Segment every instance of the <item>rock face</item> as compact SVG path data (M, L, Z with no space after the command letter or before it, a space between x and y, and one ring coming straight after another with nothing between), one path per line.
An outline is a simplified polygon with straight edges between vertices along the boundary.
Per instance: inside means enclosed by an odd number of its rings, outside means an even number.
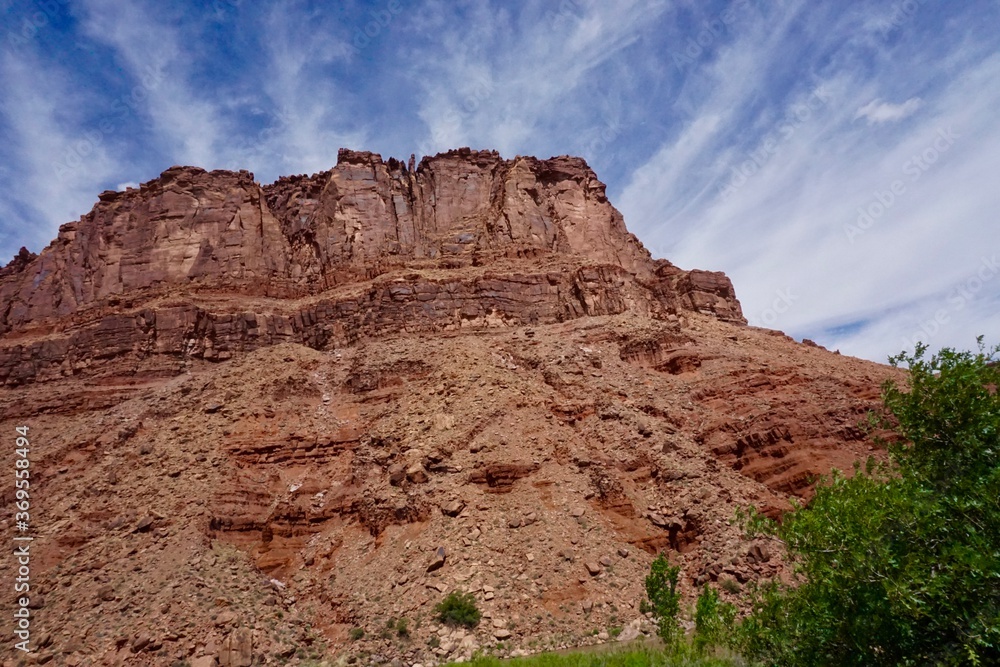
M319 348L390 333L550 322L635 309L659 317L689 309L739 323L744 320L730 282L723 274L680 270L663 260L656 261L625 228L621 215L607 200L604 186L581 158L501 159L497 153L463 149L424 159L413 173L397 160L342 149L336 168L316 175L285 178L263 188L249 174L175 167L137 189L104 193L91 213L61 228L57 239L36 258L22 253L0 273L0 333L18 344L0 346L0 382L13 385L85 371L97 360L118 358L135 365L157 355L219 359L275 342L293 341ZM267 298L253 310L211 298L221 293Z
M232 632L223 642L219 657L219 667L250 667L253 663L252 635L246 628L240 628Z
M263 194L250 173L208 172L194 168L172 167L155 180L124 193L104 192L93 210L77 222L61 226L57 239L33 261L21 266L20 271L6 275L0 288L0 298L6 307L2 324L4 331L44 319L65 316L86 307L129 292L190 282L240 287L271 284L287 274L287 252L278 222L262 204Z
M136 190L103 194L93 212L71 224L38 257L24 250L0 274L0 433L28 425L31 449L32 605L44 600L34 636L50 638L37 660L51 664L267 664L330 658L431 665L490 651L581 645L654 631L637 607L651 560L662 550L683 569L682 592L691 599L708 582L734 603L741 585L785 574L779 546L747 539L730 518L747 505L777 517L795 496L809 498L814 477L878 452L858 424L877 403L879 383L896 372L746 325L727 277L654 260L626 230L595 176L579 158L502 160L496 153L460 150L425 159L417 167L345 150L334 170L259 187L250 174L174 168ZM447 628L434 621L434 606L457 590L472 593L484 618L474 630ZM12 526L16 500L11 490L0 497L0 525ZM0 449L0 466L15 467L14 447Z
M336 169L312 176L282 179L265 189L266 199L293 248L293 277L311 277L326 288L359 277L369 278L397 266L435 266L426 260L437 260L438 265L455 267L490 263L500 257L536 256L541 253L560 253L585 257L590 262L616 265L647 279L652 271L649 255L625 228L620 214L607 202L604 185L580 158L558 157L543 161L532 158L501 159L496 152L460 150L422 159L414 173L394 158L385 163L377 154L341 150Z

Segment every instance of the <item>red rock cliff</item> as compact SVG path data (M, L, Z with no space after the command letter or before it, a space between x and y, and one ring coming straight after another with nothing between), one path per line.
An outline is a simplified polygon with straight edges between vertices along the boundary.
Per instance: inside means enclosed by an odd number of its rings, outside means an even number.
M0 346L0 380L16 384L43 376L83 370L94 356L195 355L213 358L287 339L318 347L396 331L563 320L586 314L618 313L633 308L656 315L695 310L738 322L744 321L730 282L723 274L680 270L662 260L653 260L606 197L604 185L582 159L564 156L543 160L527 157L504 160L496 153L465 148L422 159L416 169L372 153L340 150L337 167L315 175L286 177L262 188L249 172L206 171L192 167L171 167L158 178L125 192L105 192L89 215L61 227L58 237L37 257L22 254L0 273L0 333L16 345ZM275 299L264 312L205 298L236 294Z

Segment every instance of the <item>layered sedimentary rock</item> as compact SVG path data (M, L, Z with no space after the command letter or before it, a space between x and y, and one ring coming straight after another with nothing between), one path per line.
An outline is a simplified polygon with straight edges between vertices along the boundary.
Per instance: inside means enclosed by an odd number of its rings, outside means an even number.
M118 310L103 309L95 318L39 340L0 347L0 381L10 385L71 375L97 366L104 371L126 372L151 355L226 360L234 354L284 342L294 342L318 349L350 345L360 339L393 333L446 331L472 327L504 327L518 323L546 324L584 316L617 314L633 308L642 313L665 314L668 307L658 302L646 302L647 291L636 284L632 276L617 267L604 265L561 272L526 274L483 274L436 281L413 275L391 280L375 280L358 294L323 298L306 303L271 301L266 309L248 309L236 300L223 305L173 304ZM100 366L100 361L118 358L128 365Z
M159 178L122 193L106 191L92 211L77 222L62 225L57 238L35 260L21 265L19 272L5 276L0 284L0 302L4 307L2 325L4 332L77 312L82 308L131 292L195 283L238 286L265 286L287 275L287 245L278 223L262 203L262 192L249 172L206 172L200 169L175 167L164 172Z
M423 159L413 172L395 158L384 161L376 154L341 150L336 168L311 176L290 177L261 188L250 173L174 167L137 189L103 193L94 209L78 221L61 226L57 239L38 256L22 253L0 273L0 329L6 339L0 348L0 381L16 384L83 371L97 359L128 357L133 363L155 353L225 360L231 353L287 340L320 348L391 332L560 321L584 315L613 314L632 308L657 317L689 309L737 322L744 321L730 281L721 273L682 271L664 260L655 260L625 228L620 214L607 200L604 186L581 158L503 160L497 153L463 149ZM253 309L220 296L258 297Z
M486 263L500 256L532 256L539 251L575 255L593 262L618 265L644 279L651 276L652 264L647 251L626 231L621 215L608 203L604 186L581 158L559 157L543 161L532 158L502 159L496 152L459 150L424 159L413 173L397 160L383 161L375 154L342 150L336 169L309 177L287 177L264 189L269 206L282 221L282 229L294 247L293 274L316 277L327 287L359 276L370 277L391 267L437 259L443 267Z

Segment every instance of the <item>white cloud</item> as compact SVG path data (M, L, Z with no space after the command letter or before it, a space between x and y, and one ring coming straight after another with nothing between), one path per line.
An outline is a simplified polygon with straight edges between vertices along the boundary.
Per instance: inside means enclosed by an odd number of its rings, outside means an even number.
M79 107L66 107L63 100L74 99L83 106L93 99L77 86L65 72L53 67L44 67L27 48L15 55L9 53L3 56L0 68L5 94L0 106L14 141L7 147L17 166L7 170L6 196L0 200L0 214L5 221L22 221L7 228L18 237L7 243L8 247L27 245L37 252L54 237L59 225L75 219L89 211L107 178L116 171L116 164L103 133L84 127Z
M188 80L188 68L196 59L199 46L195 39L184 39L178 28L151 19L151 10L142 2L127 2L123 0L84 0L83 5L82 30L89 38L114 48L130 78L141 87L141 95L137 97L137 107L152 120L154 132L173 161L208 168L228 166L221 163L218 147L228 136L216 104L206 90L197 90Z
M248 92L234 99L195 81L195 69L208 56L197 42L206 17L196 17L191 25L171 25L156 21L143 3L118 0L86 0L85 32L94 39L112 46L135 79L150 71L158 74L146 92L141 112L152 119L154 131L171 162L196 165L204 168L249 169L265 182L284 174L327 169L334 164L340 146L364 147L369 137L362 122L343 117L347 92L321 73L321 68L335 62L344 66L350 59L351 44L333 37L324 15L302 3L288 3L242 18L235 16L222 17L258 34L262 47L259 62L245 62L241 82ZM248 131L244 122L249 114L263 118L261 126Z
M900 104L887 103L876 99L858 109L854 119L866 118L869 125L901 120L913 114L921 105L921 98L913 97Z
M996 332L1000 330L1000 291L996 283L1000 281L996 253L981 257L977 265L971 268L966 276L952 283L943 291L915 302L903 304L883 313L869 325L858 330L833 336L817 334L817 338L834 348L840 347L856 355L884 362L889 355L913 350L917 342L925 343L933 350L945 347L960 349L974 349L978 335L985 335L989 343L995 343Z
M346 117L348 91L317 71L319 67L333 63L350 68L351 44L331 37L328 30L317 29L322 19L303 10L292 11L288 5L276 5L262 17L261 28L267 35L264 45L265 58L263 76L254 79L259 82L255 100L273 111L265 129L249 138L237 147L235 158L267 180L290 173L314 172L334 166L339 147L366 148L370 139L363 120ZM302 24L312 24L313 30L302 32Z
M681 103L690 109L687 126L635 171L617 201L629 225L655 253L683 266L725 270L731 276L750 322L815 338L829 347L883 361L947 300L947 293L987 254L998 251L994 222L1000 196L991 183L1000 169L1000 131L993 111L1000 106L1000 57L994 56L960 68L949 67L947 83L920 94L921 114L891 137L878 137L855 123L859 107L882 119L902 113L869 105L873 90L890 84L915 88L933 75L922 68L912 72L912 81L899 79L905 67L863 75L847 52L834 58L844 65L825 69L823 79L808 79L789 95L770 101L765 111L751 110L769 86L766 74L796 46L786 27L763 18L730 44L720 45L714 67L700 67L709 93L689 87ZM934 333L932 344L967 346L973 324L993 322L969 302ZM794 115L810 88L819 85L826 99L801 123ZM858 224L859 208L880 212L853 240L846 230ZM989 303L1000 294L1000 279L985 284L977 303ZM844 35L853 18L845 13L842 25L829 26L829 35ZM763 150L768 135L778 136L770 151ZM897 105L912 113L915 101ZM869 48L864 42L838 50ZM867 326L842 328L853 322L867 322Z
M597 117L593 94L580 88L594 82L587 78L639 39L643 29L659 18L668 7L667 3L628 1L613 4L573 2L525 4L517 14L482 3L472 5L468 22L454 21L452 3L430 3L421 10L423 17L414 27L435 46L419 49L410 56L410 79L421 82L422 94L417 102L419 116L428 130L419 147L424 154L464 145L494 148L506 156L535 152L543 145L580 145L580 130L591 130L593 125L613 127L616 119Z

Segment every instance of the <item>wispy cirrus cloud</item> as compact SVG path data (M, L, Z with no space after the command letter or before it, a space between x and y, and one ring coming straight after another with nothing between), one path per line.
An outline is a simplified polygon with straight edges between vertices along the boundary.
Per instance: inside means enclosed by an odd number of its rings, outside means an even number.
M39 250L54 236L55 225L24 225L16 221L39 219L67 222L85 213L106 179L115 173L115 161L108 145L94 139L100 128L90 128L81 109L94 100L92 93L80 88L65 71L55 68L47 68L34 49L26 48L15 55L8 53L0 56L0 71L5 93L0 103L3 120L3 146L0 151L5 194L0 200L0 219L10 222L0 228L0 238L9 254L23 244ZM74 100L76 105L67 105L66 100Z
M115 60L129 79L140 80L144 77L159 76L159 82L147 87L140 111L151 123L152 137L161 151L176 157L178 162L212 167L223 166L218 163L218 146L229 136L218 108L220 104L204 89L198 90L191 80L191 65L199 61L199 51L206 47L200 40L185 39L185 21L177 9L171 10L163 5L146 2L124 2L120 0L83 0L80 11L81 31L87 38L111 48Z
M345 31L332 24L330 19L306 3L288 3L272 7L260 16L248 19L256 30L268 37L261 41L260 70L246 91L247 103L253 105L252 112L262 117L259 131L243 134L239 144L230 147L232 159L252 169L267 181L288 173L321 171L334 165L339 146L365 147L371 139L363 117L352 117L357 111L348 86L331 73L337 70L348 71L358 54ZM303 34L304 23L313 27Z
M929 333L918 324L934 317L950 284L956 284L988 247L997 196L986 183L1000 166L1000 131L991 111L1000 101L1000 87L988 81L1000 74L1000 58L981 38L935 45L939 52L917 44L878 45L854 26L865 23L863 10L827 15L812 6L782 24L766 17L746 28L745 36L721 46L713 65L700 69L701 81L712 93L699 95L693 85L683 102L690 110L688 125L635 172L619 196L626 216L649 246L684 265L722 268L732 276L751 322L776 327L852 353L883 360L916 330L935 345L970 345L974 340L973 322L987 322L978 306L1000 295L1000 280L991 283ZM816 62L815 73L784 89L769 79L782 55L773 49L775 43L797 51L803 69ZM816 106L803 122L795 124L796 112L810 89L822 90L826 103ZM910 91L897 106L871 102L887 89ZM776 316L772 311L776 295L790 292L796 298ZM722 114L727 121L707 135L705 120ZM777 130L779 138L768 152L760 147ZM746 170L738 188L732 188L734 170ZM777 34L774 43L764 37L767 31ZM852 237L861 220L863 235ZM772 96L761 104L761 90ZM865 67L874 57L879 67ZM826 34L818 26L832 24ZM697 138L698 150L688 148Z
M623 2L614 4L565 0L560 3L524 2L516 13L505 6L488 3L460 3L458 11L453 3L433 2L423 6L420 20L412 25L418 45L408 54L410 77L418 82L417 113L428 129L419 149L426 154L458 145L472 145L495 148L505 155L529 152L568 152L587 143L607 148L608 138L598 143L595 138L615 136L621 107L594 92L605 81L609 90L629 83L627 70L618 66L624 52L638 44L653 23L670 7L666 2ZM579 105L585 98L595 105L588 109Z
M876 99L859 108L855 116L856 119L865 118L870 125L901 120L913 114L922 105L919 97L913 97L899 104L889 103Z

